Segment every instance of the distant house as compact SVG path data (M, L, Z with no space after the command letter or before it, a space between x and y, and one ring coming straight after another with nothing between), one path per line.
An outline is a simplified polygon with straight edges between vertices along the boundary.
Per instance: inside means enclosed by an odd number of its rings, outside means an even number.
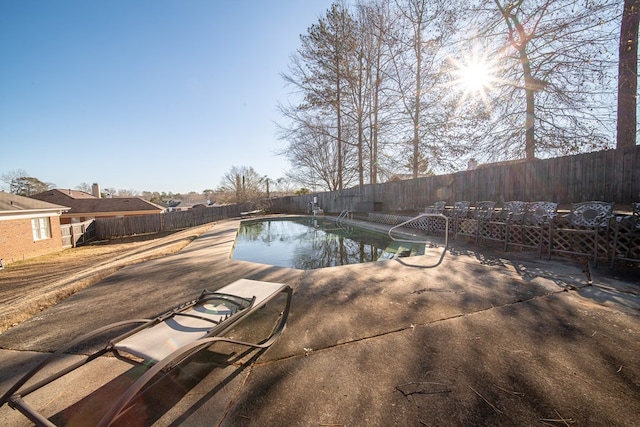
M202 201L196 202L172 201L171 202L167 209L170 212L178 212L187 211L193 209L206 208L213 205L209 201L203 202Z
M67 212L63 213L60 219L61 224L67 224L83 222L89 220L99 218L108 218L141 215L156 214L164 212L165 208L138 197L106 198L101 198L99 190L96 184L94 184L93 194L75 190L65 190L57 189L51 190L30 196L31 198L65 206L70 208Z
M386 182L394 182L413 179L413 174L393 174L388 178ZM432 176L432 174L419 174L417 178Z
M69 208L64 206L0 191L0 258L5 266L14 262L62 250L62 242L60 226L60 216Z
M490 163L476 164L476 169L491 168L493 168L508 165L516 165L521 163L525 163L529 161L531 161L527 159L516 159L512 160L509 160L501 161Z

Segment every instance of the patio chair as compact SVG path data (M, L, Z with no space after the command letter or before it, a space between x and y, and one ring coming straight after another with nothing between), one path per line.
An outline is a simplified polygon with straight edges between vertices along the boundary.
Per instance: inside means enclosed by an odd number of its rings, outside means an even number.
M481 201L476 203L475 209L471 213L469 218L465 219L460 222L456 238L457 240L457 235L461 235L473 238L476 244L478 242L479 236L479 230L483 227L483 223L489 220L493 217L496 202L490 201Z
M614 223L614 235L612 249L612 255L610 263L610 269L615 266L616 261L636 262L640 262L640 202L634 202L632 205L632 215L618 217Z
M244 219L244 218L248 218L261 213L263 211L259 210L254 210L250 211L245 211L240 213L240 217Z
M450 225L450 231L456 238L460 223L467 218L469 213L470 207L470 201L459 201L455 202L452 210L444 213L451 218Z
M447 202L443 200L437 202L432 206L430 206L426 207L424 213L439 214L443 214L445 209L446 203Z
M609 222L612 217L613 203L598 201L587 201L589 202L573 203L569 214L563 217L557 216L551 224L550 233L550 242L548 250L549 259L553 253L593 257L593 266L597 268L598 255L600 248L600 241L601 229L605 229L606 241L604 251L609 256L608 243L608 234Z
M0 406L6 403L19 411L37 425L50 426L55 425L24 401L24 397L103 355L109 352L119 359L148 369L121 394L99 421L98 426L106 426L115 421L147 384L158 375L169 371L200 351L219 342L259 349L267 349L284 330L291 303L292 290L289 286L277 283L241 279L213 292L204 290L198 298L180 305L153 319L137 319L110 324L84 335L57 350L25 375L0 398ZM286 303L279 320L268 337L258 342L248 342L227 338L222 336L282 293L286 295ZM99 337L103 338L109 333L120 333L83 359L31 385L27 385L38 373L58 359L66 352L83 344L92 343ZM123 328L131 329L123 333Z
M504 203L502 208L499 213L495 214L493 219L489 219L481 224L480 235L481 242L486 240L504 242L506 251L506 244L508 236L508 230L510 225L516 223L522 223L526 210L527 202L521 201L509 201Z
M507 225L505 247L505 252L511 246L536 249L539 256L542 256L543 248L549 245L550 227L551 223L556 216L558 204L554 202L544 201L535 201L526 204L524 216L518 221L512 221Z
M426 207L424 213L427 214L435 215L433 216L421 216L420 221L420 228L426 231L436 233L447 233L448 227L445 227L441 217L437 217L436 215L444 215L446 205L446 201L442 200L443 201L438 201L432 206Z

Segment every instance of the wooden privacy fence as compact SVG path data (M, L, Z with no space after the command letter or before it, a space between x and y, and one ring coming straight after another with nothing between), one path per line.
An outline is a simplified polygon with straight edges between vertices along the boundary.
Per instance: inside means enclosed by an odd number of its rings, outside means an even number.
M65 224L60 225L62 237L62 247L65 248L75 247L94 240L96 236L96 229L94 220L90 220L81 223Z
M191 209L187 211L167 212L158 214L130 216L115 218L95 218L96 239L105 240L143 234L173 231L197 226L227 218L239 217L240 213L253 207L243 204Z
M440 200L445 200L448 205L464 200L474 203L485 200L490 200L500 203L513 200L532 201L550 201L563 204L592 200L598 200L628 205L640 199L640 145L629 148L610 150L578 155L528 161L505 162L480 166L477 170L378 184L372 184L336 191L272 199L272 210L276 212L308 212L315 196L318 206L328 213L339 213L346 209L355 212L383 212L420 211Z

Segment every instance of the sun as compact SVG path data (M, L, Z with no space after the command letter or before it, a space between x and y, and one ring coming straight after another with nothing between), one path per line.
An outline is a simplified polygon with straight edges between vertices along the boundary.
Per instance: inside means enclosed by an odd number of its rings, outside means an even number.
M464 65L457 72L459 75L458 79L460 84L464 89L465 91L473 93L481 93L490 88L492 75L488 63L484 62L477 62Z
M449 84L463 93L459 103L463 103L471 98L478 97L488 105L488 94L494 87L497 80L495 76L497 70L497 66L494 61L489 60L486 56L475 54L460 60L451 58L450 62L453 66L452 74L454 78Z

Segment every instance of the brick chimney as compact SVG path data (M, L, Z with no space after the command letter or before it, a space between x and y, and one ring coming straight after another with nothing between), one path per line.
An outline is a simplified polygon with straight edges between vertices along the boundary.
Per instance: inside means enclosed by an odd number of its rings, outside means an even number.
M100 198L101 196L100 192L100 188L98 184L97 183L93 183L92 186L92 195L95 197Z

